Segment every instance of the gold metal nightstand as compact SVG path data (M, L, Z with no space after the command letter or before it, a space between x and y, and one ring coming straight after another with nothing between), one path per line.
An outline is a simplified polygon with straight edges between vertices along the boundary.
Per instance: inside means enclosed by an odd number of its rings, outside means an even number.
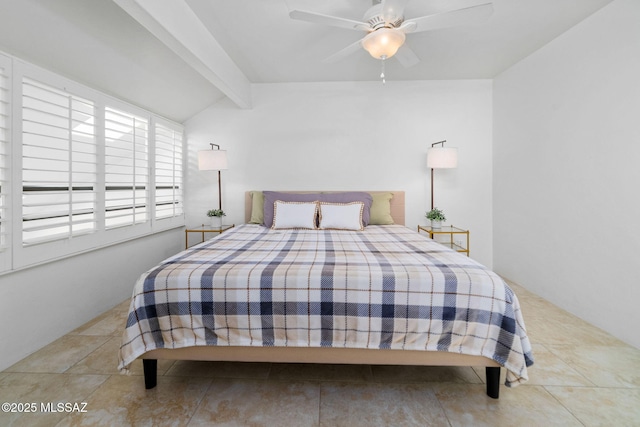
M197 227L185 229L185 249L189 248L188 239L189 233L201 233L202 237L202 243L205 239L205 233L218 233L220 234L234 227L236 224L228 225L223 225L219 228L211 227L213 226L203 224L203 225Z
M461 253L465 253L469 257L469 230L465 230L451 225L442 227L438 229L434 229L430 226L418 225L418 232L423 231L429 234L429 237L435 241L456 251ZM437 240L438 235L449 235L449 239L442 241ZM453 237L457 235L464 235L461 240ZM466 237L466 246L464 241Z

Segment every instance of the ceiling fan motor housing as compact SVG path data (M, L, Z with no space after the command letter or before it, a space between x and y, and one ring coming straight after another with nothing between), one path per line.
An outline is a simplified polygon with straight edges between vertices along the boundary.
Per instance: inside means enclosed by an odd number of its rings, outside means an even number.
M372 31L374 31L384 27L391 28L396 28L400 26L404 20L403 16L387 17L391 19L385 20L382 11L382 4L377 4L366 10L368 11L364 14L363 21L367 22L371 27Z

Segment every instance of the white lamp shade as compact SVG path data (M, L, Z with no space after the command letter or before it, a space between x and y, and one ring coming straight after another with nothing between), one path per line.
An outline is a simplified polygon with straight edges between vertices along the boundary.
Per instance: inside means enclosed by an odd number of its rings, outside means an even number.
M362 41L363 48L369 52L371 56L377 59L384 59L391 58L404 43L406 36L402 31L396 29L386 28L382 28L368 34Z
M204 150L198 152L198 170L225 170L228 168L227 157L227 152L224 150Z
M427 156L427 166L432 169L449 168L456 168L458 161L458 148L440 147L433 147L428 149Z

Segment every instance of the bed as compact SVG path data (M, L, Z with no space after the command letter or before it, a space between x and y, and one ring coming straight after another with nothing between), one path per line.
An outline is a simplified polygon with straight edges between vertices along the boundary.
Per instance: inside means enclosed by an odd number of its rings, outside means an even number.
M246 223L169 258L143 274L136 283L121 344L119 369L126 372L131 362L142 357L146 388L156 387L157 359L291 363L314 363L455 366L477 366L486 368L488 396L499 397L500 368L506 368L506 386L515 386L528 380L527 369L534 361L517 297L501 278L472 259L451 250L404 226L404 191L387 192L360 192L373 198L373 205L360 201L346 202L343 192L307 192L303 202L284 200L283 193L264 194L263 207L258 206L256 192L246 192ZM343 216L353 218L359 208L360 228L344 229ZM313 202L317 205L312 226L306 223ZM320 194L330 194L325 202L311 201ZM266 217L256 221L254 215L262 208ZM266 211L275 197L272 220ZM272 227L248 223L271 220ZM289 227L297 221L303 221L304 227ZM362 217L365 210L370 214L365 225ZM293 199L304 193L294 193Z

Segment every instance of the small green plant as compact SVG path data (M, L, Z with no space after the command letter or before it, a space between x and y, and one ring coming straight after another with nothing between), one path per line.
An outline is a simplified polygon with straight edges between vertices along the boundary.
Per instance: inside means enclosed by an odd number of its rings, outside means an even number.
M221 217L226 216L226 214L223 210L219 209L212 209L207 212L207 216L210 217Z
M435 221L446 221L446 219L445 215L443 211L437 208L433 208L432 210L428 211L425 215L427 219Z

